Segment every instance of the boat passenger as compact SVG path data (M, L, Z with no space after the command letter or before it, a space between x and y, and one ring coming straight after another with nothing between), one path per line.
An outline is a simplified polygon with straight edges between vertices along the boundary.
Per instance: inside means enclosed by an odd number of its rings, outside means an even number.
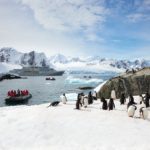
M30 94L29 93L28 90L25 91L26 95Z
M17 92L17 96L20 96L20 90L18 88Z
M10 96L9 90L7 93L7 96Z

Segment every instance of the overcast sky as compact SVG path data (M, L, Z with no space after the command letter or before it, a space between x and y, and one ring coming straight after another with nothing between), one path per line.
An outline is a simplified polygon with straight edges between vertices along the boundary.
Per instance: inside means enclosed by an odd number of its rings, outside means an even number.
M12 47L23 52L28 52L32 50L35 50L39 52L44 52L48 55L53 55L59 53L72 56L81 56L98 55L102 57L115 58L127 58L131 59L136 58L146 58L150 59L150 0L0 0L0 47Z

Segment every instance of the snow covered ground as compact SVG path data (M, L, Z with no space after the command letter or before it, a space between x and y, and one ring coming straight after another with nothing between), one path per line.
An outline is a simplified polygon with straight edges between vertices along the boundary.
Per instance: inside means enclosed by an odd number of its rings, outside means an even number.
M74 109L75 105L75 101L69 101L65 106L61 103L56 107L46 107L50 104L45 104L33 106L18 106L0 107L0 150L128 150L150 150L150 117L146 120L136 118L131 118L127 116L126 105L120 105L118 101L115 101L116 109L112 111L105 111L101 109L101 105L100 100L96 101L86 109L78 110ZM135 116L139 116L137 109Z

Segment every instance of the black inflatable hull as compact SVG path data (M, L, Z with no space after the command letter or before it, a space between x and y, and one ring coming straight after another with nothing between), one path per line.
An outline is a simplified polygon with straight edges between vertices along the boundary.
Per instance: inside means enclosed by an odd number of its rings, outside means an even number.
M31 97L32 99L32 95L30 94L26 96L13 97L9 97L5 99L5 104L10 105L24 104L26 104Z

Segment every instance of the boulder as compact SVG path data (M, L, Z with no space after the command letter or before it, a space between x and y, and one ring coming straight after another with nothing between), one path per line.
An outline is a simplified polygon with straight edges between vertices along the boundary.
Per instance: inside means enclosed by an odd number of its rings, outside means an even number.
M130 94L137 95L146 93L148 91L150 94L150 67L146 67L138 71L136 71L125 73L119 76L112 78L109 80L103 85L98 93L98 96L101 97L110 98L111 92L114 88L115 89L116 95L117 98L121 98L120 97L123 92L127 97Z

